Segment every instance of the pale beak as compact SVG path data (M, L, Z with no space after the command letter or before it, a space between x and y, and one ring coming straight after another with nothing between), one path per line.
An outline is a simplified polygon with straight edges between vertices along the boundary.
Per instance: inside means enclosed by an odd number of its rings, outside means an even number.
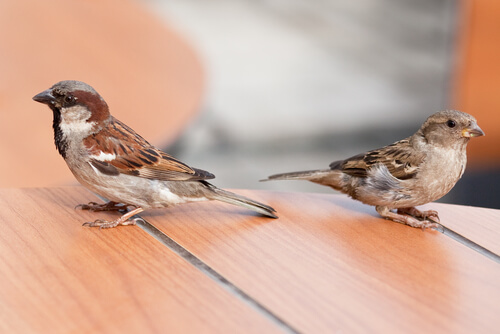
M462 136L468 138L477 137L485 135L484 131L475 123L472 123L471 126L468 127L462 130Z

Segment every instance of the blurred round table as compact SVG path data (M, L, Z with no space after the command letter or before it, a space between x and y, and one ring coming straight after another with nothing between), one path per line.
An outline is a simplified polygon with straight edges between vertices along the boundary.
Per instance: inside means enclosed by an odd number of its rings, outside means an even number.
M170 143L196 114L201 98L203 77L200 62L192 48L176 33L135 1L104 0L99 2L79 0L64 1L60 0L5 0L0 3L0 155L2 159L0 166L0 187L42 186L73 183L74 179L56 150L53 142L52 112L46 107L31 100L34 95L62 80L81 80L93 86L107 102L113 115L132 127L154 145L161 146Z

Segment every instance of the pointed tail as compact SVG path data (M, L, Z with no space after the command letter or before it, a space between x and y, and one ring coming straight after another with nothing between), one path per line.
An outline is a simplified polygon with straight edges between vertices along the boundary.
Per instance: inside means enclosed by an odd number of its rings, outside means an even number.
M259 213L265 216L272 218L279 218L276 214L276 210L270 206L253 200L248 198L216 187L207 182L204 182L209 188L213 192L213 196L211 196L211 199L218 200L227 203L243 207Z
M293 172L276 174L270 176L266 179L260 181L283 180L308 180L313 182L317 180L321 179L331 173L330 169L326 170L313 170Z

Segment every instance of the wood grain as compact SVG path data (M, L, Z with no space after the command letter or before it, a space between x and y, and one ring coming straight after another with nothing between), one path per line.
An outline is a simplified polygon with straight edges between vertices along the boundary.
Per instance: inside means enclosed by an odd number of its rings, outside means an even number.
M235 297L136 226L104 230L81 227L83 221L114 216L109 214L74 211L75 204L97 199L81 187L67 187L47 189L0 189L0 222L2 229L0 240L0 332L5 333L238 333L268 333L280 332L276 326L252 308Z
M192 253L297 329L306 333L368 333L492 333L500 329L500 265L435 231L415 229L378 218L373 208L337 195L329 195L248 191L238 192L274 206L281 218L274 220L258 217L243 209L219 203L196 203L165 210L146 212L143 216ZM452 207L440 205L440 212L444 217L468 223L468 216ZM500 210L492 210L485 216L490 221L500 221ZM483 219L474 223L482 226Z
M499 210L484 208L437 203L432 203L421 207L423 208L437 210L442 224L460 234L468 237L469 239L495 253L500 255L500 221Z
M62 80L76 80L85 81L96 89L107 102L113 115L131 126L153 144L161 147L175 139L197 112L202 94L203 76L200 61L190 45L179 35L134 0L104 0L98 1L76 0L2 0L0 4L0 130L2 137L0 144L0 155L11 163L0 165L0 186L40 186L68 184L75 181L64 162L55 150L53 142L52 113L47 107L31 100L33 96ZM36 174L32 166L37 161Z

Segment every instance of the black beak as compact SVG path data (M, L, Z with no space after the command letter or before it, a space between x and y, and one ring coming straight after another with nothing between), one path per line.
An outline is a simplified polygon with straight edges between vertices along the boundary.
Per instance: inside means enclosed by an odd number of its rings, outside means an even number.
M48 89L34 96L33 99L34 101L49 105L54 104L55 100L55 98L52 94L52 93L51 89Z

